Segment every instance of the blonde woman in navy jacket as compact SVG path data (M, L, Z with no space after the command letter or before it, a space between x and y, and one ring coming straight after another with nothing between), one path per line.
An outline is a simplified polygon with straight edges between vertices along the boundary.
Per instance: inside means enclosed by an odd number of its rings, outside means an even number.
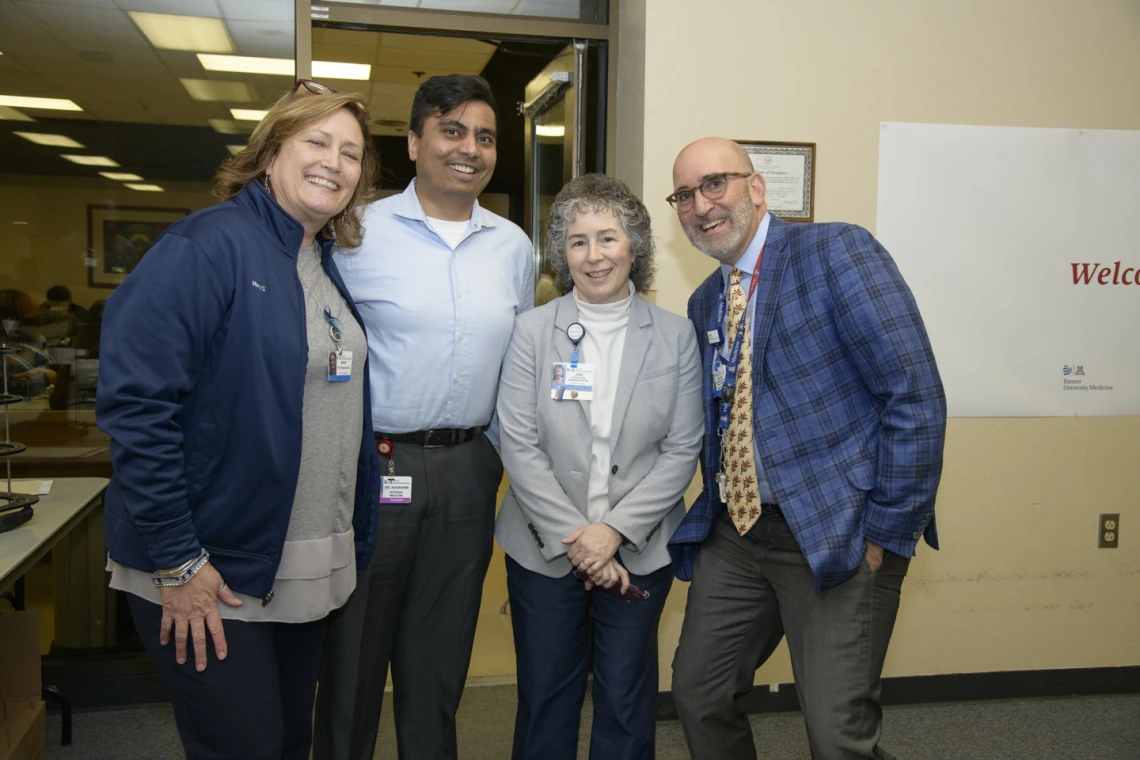
M519 689L513 753L514 760L573 760L577 751L579 718L591 662L594 676L591 757L595 760L645 759L654 757L655 699L658 690L657 625L673 577L666 542L685 514L682 496L695 472L702 434L700 365L693 328L686 318L661 310L641 297L652 282L653 244L648 211L622 182L602 175L585 175L564 186L551 208L549 234L552 266L564 296L518 317L504 364L497 403L503 462L511 484L497 516L496 537L505 550ZM629 602L611 592L627 592L631 584L649 593L648 598ZM551 382L557 365L563 365L565 385ZM590 367L589 392L575 374Z
M353 592L357 569L366 565L376 531L378 464L372 441L365 331L331 259L332 243L359 244L358 206L365 200L379 170L362 101L303 80L260 121L245 150L225 163L213 183L223 203L191 215L170 227L108 300L103 322L97 416L99 427L111 436L114 474L105 499L105 526L112 588L124 590L141 637L171 692L176 722L188 758L307 758L311 741L311 716L326 616ZM336 375L330 373L330 353L340 357Z

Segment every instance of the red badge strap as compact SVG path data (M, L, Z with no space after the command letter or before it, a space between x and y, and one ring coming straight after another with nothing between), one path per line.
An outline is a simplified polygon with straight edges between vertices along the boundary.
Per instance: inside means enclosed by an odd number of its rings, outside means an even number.
M381 439L377 441L376 446L377 452L382 456L391 456L393 450L391 441L387 439Z

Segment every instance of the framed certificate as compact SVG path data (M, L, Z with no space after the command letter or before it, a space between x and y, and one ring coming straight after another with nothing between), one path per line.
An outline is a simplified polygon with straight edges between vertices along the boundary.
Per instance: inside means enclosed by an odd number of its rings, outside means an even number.
M764 177L767 189L766 194L768 208L773 214L790 221L812 221L814 213L814 191L815 143L768 142L737 140L749 155L755 170Z

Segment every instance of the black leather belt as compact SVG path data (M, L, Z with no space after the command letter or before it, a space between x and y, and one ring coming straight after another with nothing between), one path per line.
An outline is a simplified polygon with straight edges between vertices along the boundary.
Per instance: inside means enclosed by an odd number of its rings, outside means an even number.
M466 429L439 429L395 434L379 432L374 433L376 440L386 439L395 443L404 443L422 446L426 448L449 447L465 443L475 439L484 429L483 425Z

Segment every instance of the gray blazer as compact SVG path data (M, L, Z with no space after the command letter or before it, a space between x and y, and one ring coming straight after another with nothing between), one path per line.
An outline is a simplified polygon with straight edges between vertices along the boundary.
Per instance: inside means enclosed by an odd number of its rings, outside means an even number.
M603 520L626 538L619 554L630 573L644 575L671 563L665 544L685 514L683 495L693 478L703 437L700 366L694 329L687 319L633 296L615 398L609 491L611 510ZM592 438L589 422L590 401L552 400L550 391L552 363L570 361L572 346L565 329L580 317L573 293L518 316L502 370L497 405L502 457L510 484L496 520L496 538L506 553L525 568L550 577L561 577L574 570L561 539L589 523L586 514Z

